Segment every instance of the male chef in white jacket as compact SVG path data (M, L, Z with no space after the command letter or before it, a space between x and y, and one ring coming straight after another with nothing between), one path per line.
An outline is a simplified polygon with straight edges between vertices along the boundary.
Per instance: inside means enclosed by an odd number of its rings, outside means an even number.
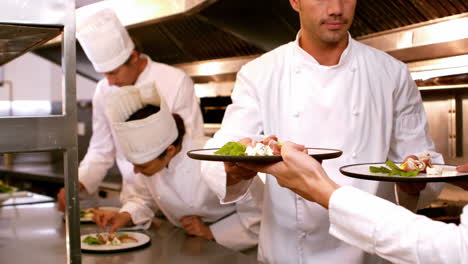
M220 205L219 200L203 181L201 176L200 161L191 159L185 154L192 149L198 149L203 147L190 137L185 135L184 122L179 115L170 113L164 101L158 94L152 83L137 87L129 85L111 94L107 102L107 115L113 128L116 140L122 148L124 156L132 163L137 174L132 194L123 205L119 213L111 212L104 213L96 212L95 217L96 222L105 228L108 222L112 224L109 232L114 232L119 228L126 225L132 224L149 226L155 212L161 211L173 225L184 228L187 233L203 237L207 239L214 239L220 244L236 250L241 250L257 245L261 210L250 206L252 202L248 199L233 205ZM254 190L261 193L261 184L259 189ZM206 226L206 222L214 224Z
M298 145L291 142L287 142L282 145L281 153L283 161L271 165L243 164L251 169L264 172L274 176L281 186L288 188L310 201L315 202L329 210L330 227L329 232L335 237L372 254L376 254L394 263L409 264L419 263L424 264L459 264L468 263L468 204L464 207L460 225L448 224L430 219L424 216L415 214L401 207L351 186L340 186L330 179L317 161L303 152L304 146ZM468 191L468 180L450 182ZM468 164L456 168L460 172L468 172Z
M290 0L293 9L299 12L301 28L295 41L281 46L244 65L238 74L232 97L233 103L227 108L221 128L205 147L219 147L229 141L234 141L260 134L277 136L280 141L293 141L309 147L341 149L344 153L340 158L323 161L323 166L330 177L340 185L350 185L395 203L395 187L393 183L367 181L345 177L339 173L339 167L349 164L384 161L388 159L399 161L412 154L430 153L435 163L443 162L441 155L434 152L433 144L427 133L427 122L420 94L406 66L385 53L362 44L352 39L348 32L354 16L356 0ZM328 233L329 225L328 212L318 205L307 201L289 190L278 185L275 179L267 174L263 206L263 213L259 244L259 260L268 263L378 263L376 258L335 238ZM202 165L206 181L224 203L238 201L251 185L256 173L233 164L225 163L225 168L214 162L206 161ZM436 197L441 189L440 185L429 184L422 190L415 188L398 188L400 203L410 205L413 210L424 205Z
M106 174L116 161L122 177L121 203L125 201L128 188L134 183L133 167L123 156L120 146L115 142L114 135L104 109L108 95L122 86L153 82L157 85L169 108L170 112L179 114L184 120L188 135L195 137L203 136L203 121L197 100L194 93L193 83L189 77L180 70L167 65L152 61L149 57L136 51L134 43L114 12L109 9L103 9L77 23L77 38L94 67L96 71L103 74L105 78L99 81L93 98L93 132L86 155L79 166L79 174L80 190L82 194L89 193L95 193ZM65 193L62 188L58 196L58 208L63 211L65 204Z

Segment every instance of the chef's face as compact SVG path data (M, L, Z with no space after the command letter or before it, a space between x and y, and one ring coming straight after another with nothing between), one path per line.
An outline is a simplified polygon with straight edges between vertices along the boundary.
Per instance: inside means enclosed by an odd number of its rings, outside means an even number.
M137 62L138 60L138 53L133 51L129 59L125 63L114 70L110 72L103 73L109 84L110 85L114 85L120 87L135 84L139 74L138 66Z
M167 167L172 158L177 154L179 149L176 147L172 145L170 145L162 156L148 162L141 164L133 164L134 166L134 171L136 174L140 173L146 176L152 176L156 173Z
M160 171L167 166L170 160L170 159L167 158L167 154L165 156L158 158L155 159L146 163L140 164L133 164L134 166L134 171L136 174L140 173L146 176L152 176L156 173Z
M352 24L357 0L290 0L292 7L300 14L301 27L302 31L314 40L324 44L335 44L347 38L347 32Z

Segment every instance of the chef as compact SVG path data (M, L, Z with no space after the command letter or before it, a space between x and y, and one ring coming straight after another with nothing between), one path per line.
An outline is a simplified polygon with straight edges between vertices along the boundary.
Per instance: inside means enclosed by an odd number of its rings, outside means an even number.
M77 38L96 71L102 74L106 77L98 82L93 99L93 132L86 155L79 166L80 195L91 194L95 193L106 174L116 161L122 177L121 201L125 201L128 188L134 183L133 166L123 156L120 146L115 143L115 138L104 109L108 95L125 85L142 84L153 82L159 88L161 95L167 103L170 112L178 113L184 120L188 136L198 137L203 136L203 122L200 109L194 93L193 83L190 78L180 70L167 65L152 61L149 57L135 50L135 45L128 33L112 10L108 9L103 9L81 21L77 27ZM65 204L65 193L63 189L58 193L58 208L63 211Z
M290 189L309 201L316 202L329 211L330 227L329 232L333 236L367 252L378 255L394 263L435 263L439 264L468 263L468 205L464 207L460 225L446 224L442 222L432 220L424 216L417 215L401 207L351 186L340 186L330 179L317 161L303 152L304 147L287 141L282 148L283 161L267 166L255 164L246 164L249 168L274 175L280 185ZM450 182L468 190L468 180ZM468 172L468 164L456 168L460 172Z
M356 0L290 0L290 4L299 14L301 25L296 40L281 46L244 65L238 73L232 96L232 103L227 109L220 129L205 147L219 147L229 141L235 141L260 134L277 136L280 141L293 141L309 147L341 149L344 153L340 158L323 161L323 166L330 178L339 184L352 186L395 203L395 187L393 183L375 182L349 178L340 174L339 169L342 165L390 160L399 161L412 154L430 153L435 163L443 163L441 155L434 152L433 142L428 135L427 122L420 94L405 65L385 53L355 41L348 33L354 15ZM307 201L289 190L278 185L275 179L267 174L265 186L262 222L259 241L259 260L269 263L376 263L380 260L339 240L328 233L330 223L327 211L317 204ZM253 187L256 172L228 163L221 165L207 161L202 164L204 178L223 203L238 201L248 189ZM400 202L415 209L427 204L440 193L441 185L429 184L423 189L418 186L397 187Z
M248 248L257 244L257 238L260 222L261 208L251 208L249 199L232 205L221 205L218 198L204 183L200 174L200 162L189 158L186 154L188 150L202 148L195 140L185 135L184 122L178 114L171 114L163 99L156 93L156 89L151 84L138 87L131 86L123 88L111 94L108 100L107 115L115 132L115 137L122 149L124 156L133 164L135 173L137 173L134 191L118 213L107 212L103 214L95 213L95 221L105 228L108 222L112 224L110 232L116 231L120 227L131 224L149 226L155 213L161 211L173 225L184 228L187 233L203 237L207 239L215 239L219 244L238 250ZM209 227L203 223L213 223ZM261 192L261 188L252 191Z

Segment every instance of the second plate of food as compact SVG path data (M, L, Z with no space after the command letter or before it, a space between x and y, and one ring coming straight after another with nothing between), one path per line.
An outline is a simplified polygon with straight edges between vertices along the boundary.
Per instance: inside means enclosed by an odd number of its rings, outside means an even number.
M363 163L359 164L353 164L344 166L340 168L340 172L345 175L350 177L369 180L379 181L402 182L446 182L460 180L464 179L468 179L468 173L461 173L456 171L456 166L443 164L435 164L440 170L440 174L429 174L421 172L414 176L410 176L390 175L389 174L380 172L376 173L370 172L370 167L385 167L387 163ZM400 166L400 163L395 164Z
M277 162L282 160L282 157L279 155L265 156L237 156L221 155L213 153L220 149L218 148L214 148L210 149L199 149L188 151L187 154L190 158L200 160L214 161L233 162ZM318 160L321 160L337 158L342 155L342 151L337 149L315 148L306 148L308 154Z

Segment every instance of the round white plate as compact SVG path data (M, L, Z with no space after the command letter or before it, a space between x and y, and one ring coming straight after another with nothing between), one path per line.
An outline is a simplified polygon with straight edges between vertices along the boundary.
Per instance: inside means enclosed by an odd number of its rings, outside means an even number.
M93 233L89 234L81 235L80 239L81 241L81 251L98 252L109 252L124 251L131 250L143 247L149 244L151 240L149 236L143 233L135 232L117 232L120 234L127 234L137 239L138 242L125 243L118 245L89 245L83 242L86 237L92 235L94 236L100 233Z
M403 182L446 182L465 179L468 179L468 173L461 173L456 171L456 166L451 165L447 165L433 164L436 166L442 166L443 170L441 175L429 175L425 173L419 173L417 176L407 177L396 175L389 176L388 174L382 173L374 173L370 172L369 167L372 166L378 167L382 166L387 167L385 163L365 163L363 164L356 164L344 166L340 168L340 172L345 175L350 177L362 179L380 181ZM395 163L396 165L400 165L402 163Z
M233 156L214 154L219 148L215 148L211 149L199 149L188 151L187 154L190 158L200 160L216 161L233 162L277 162L282 160L282 157L280 155L266 156ZM334 149L314 148L306 148L309 155L319 160L330 159L336 158L342 155L342 151Z

